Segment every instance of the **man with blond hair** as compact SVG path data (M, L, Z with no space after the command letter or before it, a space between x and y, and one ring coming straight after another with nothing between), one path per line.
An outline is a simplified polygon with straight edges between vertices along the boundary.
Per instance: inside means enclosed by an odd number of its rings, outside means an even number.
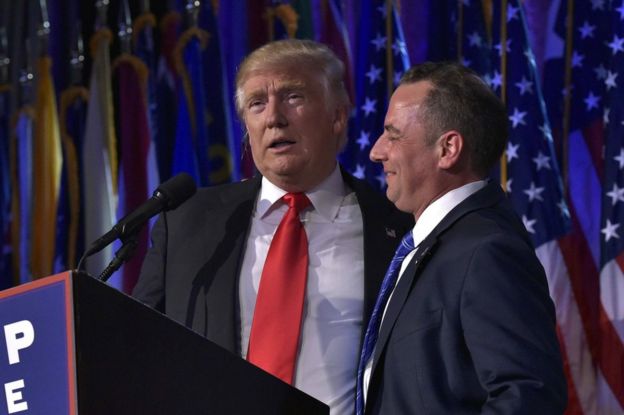
M174 318L209 339L329 405L333 414L352 414L359 347L385 268L398 242L397 236L408 230L412 222L366 184L342 171L335 158L346 142L346 129L350 103L343 83L344 73L343 64L326 46L307 40L283 40L266 44L249 55L241 65L236 78L236 104L259 175L244 182L202 189L189 201L157 223L152 233L153 245L146 258L134 296Z

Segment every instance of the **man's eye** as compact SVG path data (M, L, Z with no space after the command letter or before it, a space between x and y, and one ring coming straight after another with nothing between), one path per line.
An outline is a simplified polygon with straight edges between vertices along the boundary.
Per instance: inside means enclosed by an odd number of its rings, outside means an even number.
M255 111L261 110L264 104L264 102L260 100L253 100L248 102L248 109Z
M299 102L303 99L303 95L299 93L291 93L287 95L287 101L291 103L295 103Z

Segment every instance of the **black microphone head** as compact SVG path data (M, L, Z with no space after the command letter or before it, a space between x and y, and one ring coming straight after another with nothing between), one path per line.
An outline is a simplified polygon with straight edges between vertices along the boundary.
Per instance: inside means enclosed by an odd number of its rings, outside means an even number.
M189 174L182 172L171 178L160 185L154 192L154 197L163 200L165 204L164 210L171 210L176 208L196 193L196 185L194 179Z

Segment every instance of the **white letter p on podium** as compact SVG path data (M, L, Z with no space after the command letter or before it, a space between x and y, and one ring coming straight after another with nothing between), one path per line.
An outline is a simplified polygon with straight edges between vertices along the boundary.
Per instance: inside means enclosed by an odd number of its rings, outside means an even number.
M30 321L26 320L22 320L17 322L5 325L4 328L5 339L7 348L7 353L10 364L20 363L19 350L24 349L32 345L35 335L34 329Z

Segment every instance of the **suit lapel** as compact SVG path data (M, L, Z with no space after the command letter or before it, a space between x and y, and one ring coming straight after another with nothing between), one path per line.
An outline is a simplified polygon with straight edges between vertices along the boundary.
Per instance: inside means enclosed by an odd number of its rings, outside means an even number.
M431 255L437 242L437 238L433 237L427 239L420 244L416 253L405 270L393 292L391 297L381 324L380 331L375 348L372 371L374 371L380 356L386 344L402 308L413 286L416 282L428 259Z
M380 204L380 195L364 183L357 180L341 169L345 183L355 192L362 213L363 227L364 257L364 289L363 320L365 328L370 317L388 264L400 239L409 227L404 228L398 226L407 226L408 220L395 224L388 221L390 213L399 213L395 211L388 211L386 206ZM362 339L365 334L362 330ZM383 212L389 212L385 216Z
M223 234L219 235L207 235L207 241L217 238L216 242L217 246L212 257L202 268L198 274L200 281L209 281L209 284L204 283L204 290L206 313L206 337L234 353L239 352L240 344L240 323L238 295L238 282L245 244L258 191L260 187L261 177L257 177L242 183L236 191L221 195L221 208L214 212L217 220L225 224Z
M428 258L432 255L441 235L462 217L473 211L497 204L504 200L505 196L497 183L490 181L484 188L471 195L449 212L444 218L432 231L419 246L416 254L404 272L392 295L382 322L375 350L372 371L373 375L382 355L396 321L407 298L418 278L425 269Z

